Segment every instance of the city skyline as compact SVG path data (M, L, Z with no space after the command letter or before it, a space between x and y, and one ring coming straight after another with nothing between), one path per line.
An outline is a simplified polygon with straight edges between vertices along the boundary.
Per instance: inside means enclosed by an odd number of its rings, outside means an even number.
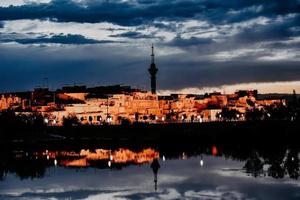
M43 79L47 77L52 88L59 88L66 84L106 85L123 84L150 90L148 69L151 61L149 57L151 44L156 47L156 63L160 71L157 76L157 94L176 93L202 93L216 90L230 92L239 89L257 89L262 93L291 93L293 89L300 91L299 44L300 39L299 14L300 1L295 0L283 1L249 1L245 2L235 1L226 2L216 1L183 1L179 0L168 2L158 0L152 1L89 1L58 0L26 1L0 1L0 51L1 63L0 92L29 90L41 84Z
M272 200L276 199L299 200L300 154L299 134L300 126L300 0L0 0L0 199L80 199L84 200L101 199L155 200L176 199Z

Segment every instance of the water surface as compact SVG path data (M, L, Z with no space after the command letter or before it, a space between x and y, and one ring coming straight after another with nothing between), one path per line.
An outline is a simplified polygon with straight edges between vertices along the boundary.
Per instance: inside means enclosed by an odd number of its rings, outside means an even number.
M182 148L174 149L155 148L147 147L140 149L117 148L113 149L104 148L68 150L47 150L29 151L21 150L2 153L0 191L0 199L214 199L271 199L300 199L300 184L298 179L299 171L299 149L287 147L269 149L265 148L221 147L214 145L207 145L186 149Z

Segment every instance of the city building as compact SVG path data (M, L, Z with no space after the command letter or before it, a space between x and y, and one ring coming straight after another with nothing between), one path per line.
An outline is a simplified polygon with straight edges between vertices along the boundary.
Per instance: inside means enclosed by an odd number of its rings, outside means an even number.
M55 126L63 125L64 118L72 117L76 117L81 124L90 124L94 125L109 124L118 124L140 122L146 123L201 122L218 121L222 119L221 113L223 108L234 110L238 113L237 120L244 120L245 112L254 108L261 109L273 105L286 105L285 99L258 99L258 90L244 90L238 91L233 94L223 94L216 92L202 95L188 94L173 94L166 96L160 96L156 94L156 76L158 69L155 63L154 48L152 44L151 64L148 70L151 76L151 92L144 91L121 85L89 87L83 85L79 86L66 86L51 92L48 88L36 88L32 92L12 93L1 94L0 103L0 110L5 110L10 109L23 114L39 113L43 115L48 125Z

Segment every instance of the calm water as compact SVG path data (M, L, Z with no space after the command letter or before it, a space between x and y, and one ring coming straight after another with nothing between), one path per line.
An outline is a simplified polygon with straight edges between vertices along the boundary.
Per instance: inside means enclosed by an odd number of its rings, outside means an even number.
M262 148L222 147L213 145L202 147L172 150L147 148L136 150L131 150L126 148L106 149L86 149L70 151L41 150L37 151L15 151L3 154L1 163L0 199L123 199L235 199L300 199L300 183L298 179L299 171L299 150L285 147L280 148L276 147L272 149Z

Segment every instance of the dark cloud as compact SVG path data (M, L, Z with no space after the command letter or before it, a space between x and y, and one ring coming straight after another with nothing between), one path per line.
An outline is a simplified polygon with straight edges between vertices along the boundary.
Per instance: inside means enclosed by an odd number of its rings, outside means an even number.
M32 19L49 19L64 22L88 22L92 23L101 22L111 22L117 24L130 26L131 25L137 25L145 23L145 21L149 21L161 17L173 18L184 17L193 17L197 13L204 9L201 5L192 1L186 2L163 3L159 1L158 3L154 4L143 3L144 6L136 5L125 2L115 1L117 2L95 1L85 1L84 5L79 4L69 0L54 0L47 4L33 4L4 8L0 8L0 20Z
M93 44L108 43L112 43L115 41L105 40L97 40L85 38L84 36L80 35L75 35L69 34L65 35L63 34L47 36L41 36L30 38L13 38L15 37L7 38L2 38L1 35L3 34L0 34L0 41L3 42L16 42L22 44L46 44L50 43L67 44L74 44L78 45L85 44ZM13 34L11 35L15 35L17 34Z
M206 1L207 5L206 7L212 10L205 13L204 17L208 20L217 24L225 24L230 23L239 22L255 18L260 16L269 17L271 18L280 15L285 15L291 13L300 13L300 2L296 0L288 0L284 1L278 0L266 0L262 1L258 0L240 1L236 0L230 1L226 1L217 0L213 1Z
M122 47L105 44L100 46L86 46L84 45L76 47L33 47L29 49L25 47L11 48L0 48L1 66L0 82L1 90L8 90L29 89L38 85L44 77L48 77L52 87L56 88L68 83L73 84L73 82L91 85L96 84L118 84L122 83L144 88L149 90L149 75L147 70L150 63L150 52L141 50L133 46ZM209 60L198 60L198 54L193 52L179 54L162 56L158 52L156 62L159 69L158 78L158 89L179 89L189 87L196 87L219 86L225 84L229 84L253 82L262 82L283 81L300 80L300 62L294 61L258 61L252 58L238 58L232 61L224 61L220 62Z
M175 38L170 42L169 41L169 45L173 46L182 47L193 46L208 45L214 43L214 41L210 38L200 38L192 37L188 39L184 39L179 36Z
M77 3L70 0L53 0L49 3L41 4L29 4L21 6L13 6L5 8L0 8L0 20L33 19L49 19L64 22L88 22L92 23L101 22L111 22L117 24L130 26L131 25L139 25L151 22L156 19L187 19L197 17L203 18L215 23L235 22L259 16L284 15L290 13L300 13L300 6L298 0L274 1L269 0L263 1L254 0L246 1L239 1L203 0L199 1L194 0L184 1L179 0L171 1L163 1L159 0L153 1L139 1L135 4L127 2L117 1L110 2L106 1L97 1L87 0L82 3ZM260 12L254 12L250 7L260 6L262 8ZM233 10L242 12L237 12L233 15L227 13Z
M194 36L187 38L183 38L179 35L169 42L166 43L166 45L174 47L178 47L186 51L192 52L196 52L202 55L206 55L213 54L224 51L229 51L239 49L250 49L264 48L265 50L269 49L270 51L280 47L280 49L296 49L300 50L300 46L296 46L297 42L284 43L284 42L300 36L300 15L293 15L285 18L279 19L266 19L270 20L265 23L261 23L258 21L262 19L257 19L257 24L245 26L245 27L240 26L234 27L231 23L226 25L230 28L223 30L220 28L210 29L199 32L196 32L196 34L215 33L219 36L213 36L205 38L201 38ZM235 34L230 34L231 29L236 29ZM254 56L252 59L256 59ZM196 27L194 30L198 29Z
M185 61L177 63L161 63L165 67L160 69L160 86L163 88L169 88L176 89L190 87L214 87L227 84L234 84L254 82L262 82L285 81L300 80L300 71L299 66L300 62L274 61L265 62L259 61L243 61L242 59L239 61L235 61L213 62L209 61L195 62L189 62Z
M158 38L153 35L149 35L143 34L139 32L131 31L123 33L120 34L110 35L110 37L121 37L135 39L143 39Z
M300 31L294 31L290 28L297 27L300 25L299 19L300 20L299 16L295 17L290 18L292 19L287 19L281 22L277 23L275 22L264 25L258 25L254 28L246 28L244 29L233 38L239 42L245 42L249 43L260 42L284 40L290 39L292 37L298 36L300 35Z
M283 41L278 41L265 45L266 48L271 49L276 49L280 50L289 49L297 49L295 50L299 49L300 45L300 41L292 43L292 44L287 43Z
M156 52L157 58L157 65L159 69L158 78L159 89L179 89L187 87L194 87L217 86L225 84L300 80L300 59L297 55L300 51L299 41L300 33L300 3L296 0L250 0L244 1L234 0L230 1L218 0L179 0L167 1L163 0L107 1L100 1L88 0L77 2L69 0L53 0L49 3L39 4L29 3L25 5L0 8L0 28L4 26L2 20L8 20L0 34L0 43L15 42L22 44L15 47L7 46L0 44L1 69L0 80L0 88L7 89L16 89L22 87L30 88L40 80L46 76L55 81L54 85L58 87L66 83L72 83L78 81L89 84L115 84L122 83L140 86L148 89L149 85L148 74L150 47L146 52L143 46L150 46L153 41L160 50ZM108 22L119 25L133 27L98 27L111 39L103 40L88 39L83 32L78 35L74 33L65 35L51 35L41 32L45 27L34 27L37 23L31 22L22 29L16 29L16 33L9 32L13 27L9 28L10 20L33 19L54 21L56 25L62 22L77 22L72 24L72 28L60 32L70 31L79 24L88 23ZM34 47L27 44L73 44L60 47L49 45L45 47ZM276 58L279 51L284 55L280 58ZM114 41L118 38L122 38L123 43ZM34 30L35 33L26 33ZM45 21L39 22L39 26Z
M177 31L179 27L178 27L176 23L172 22L164 23L158 22L154 22L152 25L157 28L161 30L165 30L169 31L176 32L176 29Z
M106 85L111 84L118 84L123 83L133 85L146 85L147 70L149 61L148 55L143 55L135 48L124 48L117 46L110 46L113 44L105 44L101 45L95 45L91 46L87 45L73 46L49 46L45 47L39 46L27 46L19 45L15 47L0 45L0 51L1 63L0 68L3 73L0 74L0 91L21 90L27 90L40 85L43 78L48 77L51 87L55 88L60 87L66 84L75 84L73 82L91 85L98 84ZM127 54L129 53L132 52L132 56Z
M4 26L4 22L1 22L0 20L0 28L3 28Z

